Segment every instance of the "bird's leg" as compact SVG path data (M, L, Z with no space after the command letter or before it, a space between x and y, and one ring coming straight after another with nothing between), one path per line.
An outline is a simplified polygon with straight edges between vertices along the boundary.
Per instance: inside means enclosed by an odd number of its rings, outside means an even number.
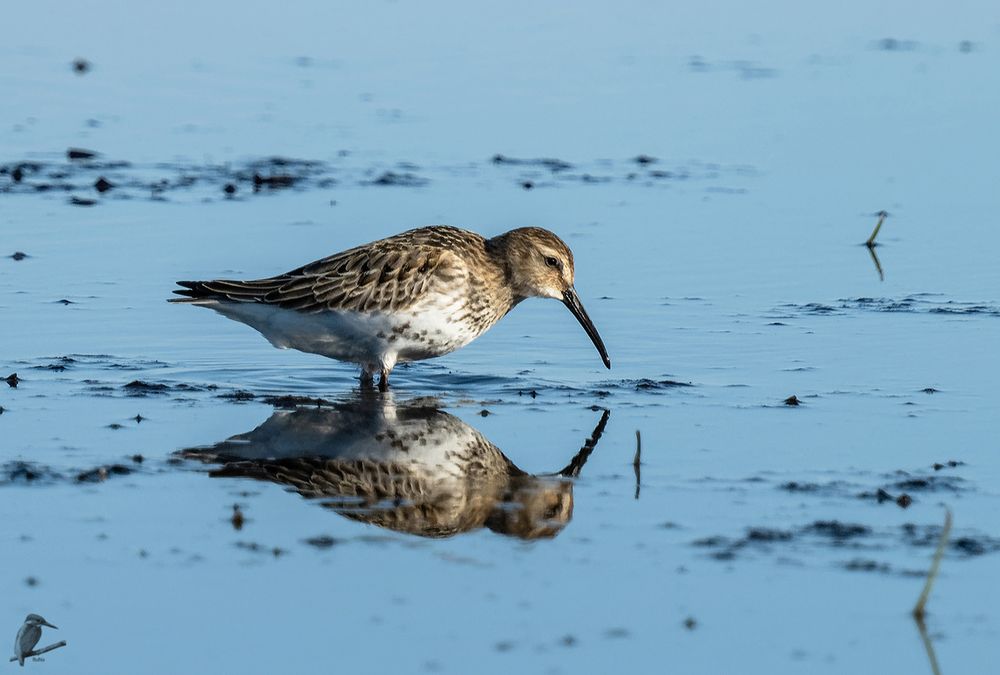
M362 368L362 371L360 377L360 384L362 389L372 388L374 382L373 372L366 368Z
M389 370L385 368L382 368L380 373L379 388L380 392L386 392L389 388Z

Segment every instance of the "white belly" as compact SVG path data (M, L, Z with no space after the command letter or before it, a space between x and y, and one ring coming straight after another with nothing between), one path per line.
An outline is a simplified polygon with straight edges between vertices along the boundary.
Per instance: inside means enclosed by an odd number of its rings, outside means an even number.
M385 368L391 370L395 363L431 358L449 353L467 344L478 335L464 324L451 321L457 306L431 307L412 312L389 313L379 312L328 311L308 313L261 303L218 301L214 300L197 303L211 308L231 319L247 324L259 331L273 346L284 349L289 348L358 364L372 372Z

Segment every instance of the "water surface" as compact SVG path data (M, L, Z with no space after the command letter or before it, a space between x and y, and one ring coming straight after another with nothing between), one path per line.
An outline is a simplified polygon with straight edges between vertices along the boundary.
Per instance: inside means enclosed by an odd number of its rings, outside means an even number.
M802 8L793 4L672 8L638 2L574 7L373 4L368 7L199 5L151 7L38 3L8 7L0 56L0 243L0 277L0 378L16 372L21 381L0 391L3 618L12 638L26 613L42 613L70 645L45 656L50 672L292 671L297 672L608 672L626 663L639 672L930 672L929 655L908 612L919 592L948 505L956 526L930 603L929 634L941 672L983 672L996 653L999 470L995 429L1000 325L996 174L1000 16L992 3L968 3L937 14L903 3ZM542 225L565 237L576 257L578 290L611 352L614 370L605 371L584 332L558 302L527 301L471 346L444 358L397 369L391 399L366 399L350 366L272 348L252 330L204 311L165 303L175 279L272 275L365 241L434 222L465 226L490 236L518 226ZM399 458L388 432L472 454L489 468L477 473ZM889 212L876 250L882 275L863 245L881 209ZM69 160L68 147L97 151L95 158ZM76 57L93 66L81 76L70 67ZM634 468L637 429L642 439L640 472Z

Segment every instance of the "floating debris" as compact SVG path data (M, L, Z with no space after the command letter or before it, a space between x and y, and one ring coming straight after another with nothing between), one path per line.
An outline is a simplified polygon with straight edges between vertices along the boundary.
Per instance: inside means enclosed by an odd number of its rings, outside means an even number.
M264 187L271 189L279 189L292 187L296 181L296 177L289 175L282 175L262 176L259 174L254 174L252 179L255 191L259 190Z
M129 396L145 396L155 394L162 394L170 390L167 385L159 383L152 383L139 380L133 380L122 387Z
M369 185L384 186L421 187L428 184L429 180L409 172L399 173L387 171L377 178L368 182Z
M496 154L491 158L491 162L495 165L532 166L537 166L545 168L554 173L567 170L573 168L573 165L565 161L553 158L541 158L523 159L507 157L501 154Z
M132 473L132 469L122 464L112 464L94 468L77 474L75 478L76 482L81 483L92 483L103 482L113 475L127 475Z
M328 549L340 543L339 540L327 535L322 535L320 536L312 537L303 541L307 544L318 549Z
M222 399L240 402L251 401L256 399L256 395L250 391L240 390L221 394L217 397Z
M233 511L230 520L234 530L239 531L243 528L245 521L244 515L240 508L239 504L234 504L232 508Z
M919 46L918 42L911 40L902 40L890 37L887 37L880 40L876 43L875 48L882 51L887 51L904 52L915 51Z

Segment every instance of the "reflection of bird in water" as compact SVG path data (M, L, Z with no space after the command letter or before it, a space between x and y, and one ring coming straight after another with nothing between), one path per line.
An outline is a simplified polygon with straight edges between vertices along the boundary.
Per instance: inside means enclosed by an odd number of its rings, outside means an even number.
M256 429L206 448L181 451L184 456L223 465L209 474L218 477L250 477L285 485L305 497L316 499L347 518L425 537L444 537L485 527L502 534L528 539L554 536L571 520L573 505L572 483L602 434L609 415L605 410L590 439L564 469L552 475L531 475L521 470L479 432L456 417L418 401L396 405L390 400L369 399L340 404L332 408L278 411Z
M25 660L39 642L42 634L42 626L46 626L57 629L57 627L49 623L42 617L36 614L29 614L17 634L15 641L15 656L23 668Z

